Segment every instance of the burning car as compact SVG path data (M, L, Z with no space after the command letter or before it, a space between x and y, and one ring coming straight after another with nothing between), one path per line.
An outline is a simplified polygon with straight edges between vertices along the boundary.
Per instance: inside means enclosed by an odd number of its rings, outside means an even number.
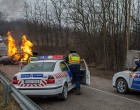
M7 64L16 64L16 61L11 58L13 57L6 56L2 56L0 59L0 64L6 65Z
M32 56L32 50L33 44L28 40L27 39L25 35L23 35L22 39L22 43L20 47L16 45L15 39L13 38L11 33L9 32L7 33L8 37L8 56L6 56L2 62L6 63L5 62L7 63L5 64L10 64L14 62L14 65L16 62L16 64L20 61L27 61L30 56ZM18 47L20 48L17 48Z

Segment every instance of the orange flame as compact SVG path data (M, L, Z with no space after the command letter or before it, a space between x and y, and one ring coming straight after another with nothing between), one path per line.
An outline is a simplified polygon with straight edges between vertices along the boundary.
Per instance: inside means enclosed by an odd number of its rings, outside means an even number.
M32 50L33 44L28 40L27 39L25 35L23 35L22 39L22 43L21 50L23 51L23 55L22 60L27 60L29 57L29 55L32 56Z
M24 60L28 60L29 56L32 56L32 49L33 45L28 39L27 41L25 34L22 38L22 42L21 51L17 49L15 41L13 38L11 33L9 32L7 33L8 37L8 55L9 57L13 57L14 60L21 60L19 59Z
M20 56L19 54L16 54L17 50L15 40L13 38L11 33L9 32L7 33L8 37L8 55L9 57L13 57L14 60L19 60Z

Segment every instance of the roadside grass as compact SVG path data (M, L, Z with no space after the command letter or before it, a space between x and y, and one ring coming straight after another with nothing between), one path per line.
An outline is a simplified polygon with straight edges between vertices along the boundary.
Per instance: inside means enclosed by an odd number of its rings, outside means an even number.
M3 85L0 81L0 110L21 110L21 109L15 100L9 92L8 103L9 104L5 105L3 103Z

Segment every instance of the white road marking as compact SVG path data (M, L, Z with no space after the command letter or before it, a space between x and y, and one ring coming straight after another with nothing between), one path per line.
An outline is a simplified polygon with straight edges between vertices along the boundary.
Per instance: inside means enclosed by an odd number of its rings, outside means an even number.
M90 89L92 89L103 93L117 97L127 100L137 103L139 103L140 105L140 101L135 100L121 96L113 94L113 93L108 92L98 89L88 86L84 86Z

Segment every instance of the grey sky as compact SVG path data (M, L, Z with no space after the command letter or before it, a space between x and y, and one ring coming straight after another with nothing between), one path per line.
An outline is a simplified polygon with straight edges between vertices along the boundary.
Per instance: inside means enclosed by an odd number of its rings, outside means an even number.
M0 0L0 10L5 12L8 13L9 17L12 18L10 17L19 18L20 16L20 12L22 11L23 5L25 1L35 2L37 0Z

